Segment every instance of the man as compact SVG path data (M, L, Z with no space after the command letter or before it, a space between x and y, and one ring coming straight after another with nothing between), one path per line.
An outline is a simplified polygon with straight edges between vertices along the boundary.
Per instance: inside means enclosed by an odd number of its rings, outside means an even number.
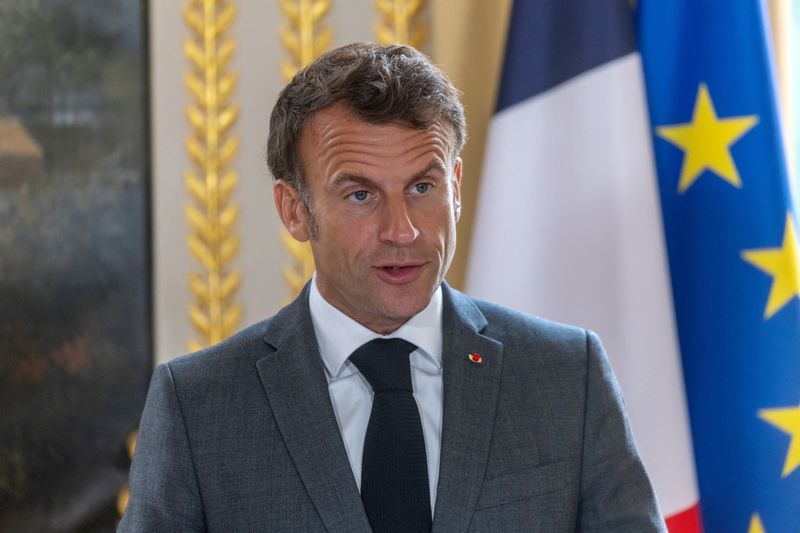
M311 243L317 273L299 297L275 316L214 347L160 366L155 372L141 424L137 450L131 472L131 497L120 531L436 531L633 532L666 531L634 444L617 386L596 336L583 330L547 322L464 296L442 282L454 254L460 205L461 149L465 139L464 113L456 92L445 76L422 55L408 47L356 44L330 51L297 75L280 95L271 116L267 161L275 178L274 199L283 224L294 238Z

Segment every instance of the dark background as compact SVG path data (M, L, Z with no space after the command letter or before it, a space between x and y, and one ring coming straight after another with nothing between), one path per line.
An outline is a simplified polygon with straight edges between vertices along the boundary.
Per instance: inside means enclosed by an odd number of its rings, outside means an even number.
M146 30L145 2L126 0L0 0L0 531L113 531L118 519L117 496L127 483L129 461L125 441L138 422L151 372L152 331L150 285L149 177Z

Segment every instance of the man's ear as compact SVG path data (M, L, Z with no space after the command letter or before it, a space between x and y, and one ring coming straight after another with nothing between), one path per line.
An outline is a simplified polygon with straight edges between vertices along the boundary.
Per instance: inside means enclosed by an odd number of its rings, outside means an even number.
M309 228L309 214L306 206L298 190L290 183L283 179L279 179L275 181L273 188L273 194L276 208L279 216L283 224L292 237L301 242L305 242L309 240L310 235Z
M459 220L461 213L461 202L460 189L462 174L462 158L457 157L454 165L453 174L453 184L454 204L456 221Z

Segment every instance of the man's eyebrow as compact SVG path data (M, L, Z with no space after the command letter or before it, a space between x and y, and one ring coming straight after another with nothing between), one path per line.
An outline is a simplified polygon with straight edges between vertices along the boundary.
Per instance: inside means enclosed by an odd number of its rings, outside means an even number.
M364 176L353 174L341 174L334 179L331 185L332 189L340 186L346 182L350 182L367 186L374 186L374 181Z
M359 184L366 186L375 187L375 181L362 175L345 173L338 176L334 179L331 185L331 188L342 186L345 182ZM443 162L437 159L432 161L421 171L410 178L410 182L416 181L423 178L432 171L436 170L446 174L447 170Z
M430 162L423 170L413 176L410 181L415 181L420 179L424 177L432 171L437 170L446 175L447 170L443 162L439 159L435 159Z

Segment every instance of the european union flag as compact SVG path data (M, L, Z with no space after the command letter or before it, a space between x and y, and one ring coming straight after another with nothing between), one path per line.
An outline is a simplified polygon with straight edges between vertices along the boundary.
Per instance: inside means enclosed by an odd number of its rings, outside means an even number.
M704 525L707 533L799 531L800 523L800 258L795 207L792 201L778 123L776 95L767 41L768 21L760 0L674 0L666 2L639 0L638 33L644 67L676 313L687 390Z

